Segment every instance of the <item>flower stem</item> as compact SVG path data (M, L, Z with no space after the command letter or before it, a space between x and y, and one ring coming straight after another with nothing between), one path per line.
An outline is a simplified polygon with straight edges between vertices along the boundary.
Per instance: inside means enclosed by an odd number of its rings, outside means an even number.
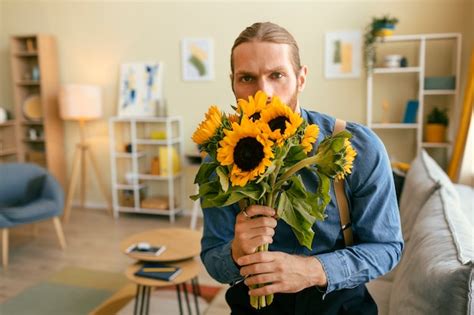
M277 190L280 186L294 174L305 167L309 166L313 164L316 164L319 159L320 158L318 154L315 155L310 157L308 157L300 161L294 165L289 169L281 176L279 181L275 183L276 184L272 186L273 190Z

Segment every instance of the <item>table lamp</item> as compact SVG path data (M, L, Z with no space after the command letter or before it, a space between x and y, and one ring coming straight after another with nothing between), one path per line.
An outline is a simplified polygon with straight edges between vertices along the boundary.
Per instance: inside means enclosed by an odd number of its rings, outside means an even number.
M62 86L59 93L60 116L65 120L73 120L79 122L80 132L80 141L76 146L74 154L72 169L66 200L63 219L64 223L67 223L70 215L72 201L77 183L79 179L79 168L81 168L81 195L81 207L84 207L86 175L86 157L88 156L99 183L99 186L108 204L109 211L112 211L111 202L100 174L99 169L90 147L85 138L85 122L89 120L93 120L101 118L102 114L102 108L101 91L100 86L79 84L68 84Z

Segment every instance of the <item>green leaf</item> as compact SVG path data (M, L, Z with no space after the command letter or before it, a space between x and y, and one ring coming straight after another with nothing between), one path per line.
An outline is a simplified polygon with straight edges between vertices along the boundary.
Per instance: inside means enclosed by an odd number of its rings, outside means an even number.
M215 162L208 162L201 164L201 165L196 175L194 183L197 184L202 184L209 181L210 178L212 174L215 170L219 163Z
M325 210L331 198L330 195L330 182L331 184L330 178L322 174L315 173L318 178L319 184L315 193L308 193L308 197L306 201L311 205L311 210L310 214L316 218L316 220L324 220L326 216L325 214Z
M278 216L288 224L292 227L292 229L300 244L306 247L311 250L312 246L312 241L314 237L314 230L313 232L312 227L314 220L309 214L300 212L299 210L294 208L293 202L296 200L286 193L288 192L283 191L280 195L277 207Z
M225 192L221 189L221 185L219 181L216 180L202 185L201 184L199 194L202 198L202 208L217 207L221 207L231 205L240 201L241 199L246 198L252 199L257 201L263 197L266 191L265 187L252 183L248 184L244 187L236 186L229 187L229 189Z
M218 175L220 183L221 186L223 191L225 192L228 190L229 186L229 180L228 175L225 168L221 166L220 166L216 168L216 174Z
M192 195L188 197L194 201L198 200L200 197L200 195L199 194L193 195Z
M303 183L300 175L294 175L294 176L290 178L291 184L290 188L287 192L287 193L292 195L296 198L306 199L307 195L307 192L306 188Z
M299 145L294 145L296 146L292 146L288 152L285 159L285 166L289 165L290 164L294 164L306 158L308 156L307 155L303 150L303 148Z

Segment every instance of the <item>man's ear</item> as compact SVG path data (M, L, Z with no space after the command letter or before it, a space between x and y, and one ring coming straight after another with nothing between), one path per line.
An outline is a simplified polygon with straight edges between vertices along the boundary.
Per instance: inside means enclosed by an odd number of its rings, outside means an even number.
M297 79L298 83L298 91L301 92L303 91L306 83L306 78L308 71L308 67L305 65L303 65L299 71Z

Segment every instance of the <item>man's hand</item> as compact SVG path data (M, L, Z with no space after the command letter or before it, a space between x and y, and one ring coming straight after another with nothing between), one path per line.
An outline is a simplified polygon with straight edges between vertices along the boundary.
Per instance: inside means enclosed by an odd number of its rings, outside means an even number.
M234 240L232 242L232 257L236 263L238 258L242 256L254 253L259 246L266 244L271 244L273 241L273 236L275 233L274 229L278 223L274 217L275 213L275 210L266 206L251 205L245 211L246 215L242 212L237 215L236 219ZM258 215L259 217L251 218Z
M263 287L251 290L250 289L249 294L255 296L261 296L276 293L291 293L298 292L308 287L314 286L323 287L327 287L327 279L323 268L319 260L314 257L307 257L292 255L281 252L259 252L238 258L237 263L242 267L240 270L241 275L247 277L244 283L248 286L258 284L262 284L271 283Z

